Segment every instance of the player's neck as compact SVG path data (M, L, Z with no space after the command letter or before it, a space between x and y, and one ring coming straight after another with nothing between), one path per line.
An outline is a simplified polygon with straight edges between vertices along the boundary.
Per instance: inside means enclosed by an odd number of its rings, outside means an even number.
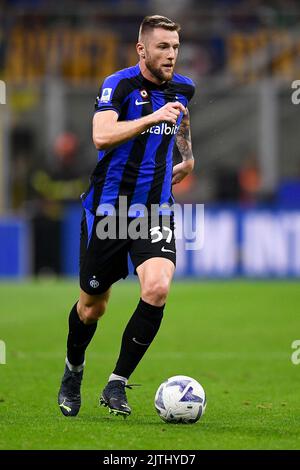
M157 85L161 85L165 83L167 81L162 81L152 74L143 62L139 62L140 69L142 74L145 79Z

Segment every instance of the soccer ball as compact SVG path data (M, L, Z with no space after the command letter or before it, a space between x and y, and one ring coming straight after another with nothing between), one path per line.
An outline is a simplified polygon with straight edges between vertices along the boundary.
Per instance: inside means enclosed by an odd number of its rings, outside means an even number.
M181 375L177 375L170 378L159 386L155 396L155 408L162 420L169 423L194 423L198 421L205 412L206 404L206 398L204 389L196 380L190 377Z

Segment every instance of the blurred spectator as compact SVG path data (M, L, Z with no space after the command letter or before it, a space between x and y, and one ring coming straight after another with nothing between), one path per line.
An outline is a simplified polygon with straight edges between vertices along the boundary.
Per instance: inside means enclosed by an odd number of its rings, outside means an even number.
M242 203L251 204L258 202L261 185L261 177L259 167L255 155L251 155L246 158L240 168L238 177L239 181L240 193L240 200Z
M83 172L80 167L77 160L80 148L77 136L70 132L65 132L57 137L53 147L53 159L51 167L47 167L36 170L32 175L31 181L33 218L32 219L35 257L34 258L34 273L38 274L50 273L61 274L61 222L63 218L63 212L66 204L76 203L80 203L80 196L84 191L88 183L88 179L87 172Z
M229 166L222 165L216 169L215 175L216 189L216 200L219 202L223 202L227 203L236 202L239 197L239 186L238 175L236 169Z
M33 130L25 124L17 122L14 122L13 126L10 132L10 144L12 165L10 173L11 195L11 207L18 210L29 196L29 181L30 169L32 165L32 160L35 150L35 138Z
M67 203L72 202L78 202L80 194L84 191L87 181L86 175L82 173L82 169L77 159L79 151L79 143L75 134L67 132L58 136L53 147L53 161L51 161L51 166L37 170L33 175L31 181L34 192L41 200L45 200L53 202Z

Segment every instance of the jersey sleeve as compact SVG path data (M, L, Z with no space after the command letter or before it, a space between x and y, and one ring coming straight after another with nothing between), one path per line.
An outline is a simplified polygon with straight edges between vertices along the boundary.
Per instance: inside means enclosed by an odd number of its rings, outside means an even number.
M113 75L105 79L99 90L99 93L96 99L95 104L95 112L99 112L109 110L113 110L120 114L122 105L127 96L124 80L120 79L117 75Z
M186 82L185 89L186 93L185 93L188 103L191 101L194 96L196 87L194 81L187 77L185 77Z
M175 87L175 92L184 96L185 98L185 106L189 105L188 104L192 99L195 93L195 89L196 89L194 81L188 77L179 74L175 74L173 83Z
M192 82L189 88L187 95L188 102L190 102L194 96L195 92L195 84Z

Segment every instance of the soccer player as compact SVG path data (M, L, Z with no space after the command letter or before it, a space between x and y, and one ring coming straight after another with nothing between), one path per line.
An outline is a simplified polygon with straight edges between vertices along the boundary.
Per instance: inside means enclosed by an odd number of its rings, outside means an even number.
M158 332L176 263L176 253L173 215L169 216L170 224L166 226L163 220L163 208L159 215L159 222L147 228L147 237L100 237L97 227L103 220L115 216L119 225L129 227L129 220L149 221L147 210L153 207L169 208L173 205L172 185L178 183L193 170L194 163L192 153L189 116L187 105L194 93L194 84L190 78L174 73L179 47L179 37L180 25L165 17L156 15L145 17L141 24L136 49L139 56L138 64L115 73L104 80L96 101L93 123L93 141L98 152L98 163L91 177L90 187L83 195L83 217L81 227L80 268L80 295L70 313L65 370L58 396L59 407L65 416L74 416L78 414L81 404L80 389L85 361L85 351L96 330L98 321L105 312L113 283L128 275L127 257L129 253L140 283L140 300L124 331L119 356L114 369L100 397L100 404L109 407L110 412L126 416L131 413L126 394L127 381L139 363ZM175 140L183 161L173 167L172 153ZM128 210L125 218L121 214L120 197L126 198ZM113 208L115 212L111 213L109 208ZM140 208L145 207L145 214Z

